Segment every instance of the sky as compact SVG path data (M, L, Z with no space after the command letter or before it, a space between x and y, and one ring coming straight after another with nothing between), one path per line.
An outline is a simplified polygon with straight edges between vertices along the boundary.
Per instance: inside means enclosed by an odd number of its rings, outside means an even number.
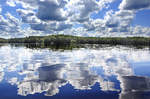
M150 0L0 0L0 37L8 38L15 37L38 36L43 36L56 34L60 34L80 36L104 37L123 36L150 36L150 20L149 22L150 14Z

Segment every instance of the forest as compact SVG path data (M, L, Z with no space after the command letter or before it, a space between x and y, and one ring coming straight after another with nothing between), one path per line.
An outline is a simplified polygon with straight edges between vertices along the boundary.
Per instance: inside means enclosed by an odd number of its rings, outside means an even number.
M0 43L17 43L34 44L39 44L45 46L69 46L74 45L72 46L79 44L102 44L119 45L125 45L142 46L150 46L150 37L82 37L78 36L64 35L52 35L48 36L31 36L23 38L14 38L6 39L0 38Z

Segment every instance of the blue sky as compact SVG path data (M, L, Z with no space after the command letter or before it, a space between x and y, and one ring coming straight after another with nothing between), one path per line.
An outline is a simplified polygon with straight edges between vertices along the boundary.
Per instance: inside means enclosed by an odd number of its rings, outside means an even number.
M150 36L150 24L149 20L150 16L150 0L94 0L1 0L0 3L0 37L6 37L4 38L15 37L36 36L56 34L76 35L79 36Z
M136 16L133 20L134 27L136 25L140 25L148 27L150 27L150 20L149 22L150 18L150 10L146 9L147 10L143 10L136 13Z

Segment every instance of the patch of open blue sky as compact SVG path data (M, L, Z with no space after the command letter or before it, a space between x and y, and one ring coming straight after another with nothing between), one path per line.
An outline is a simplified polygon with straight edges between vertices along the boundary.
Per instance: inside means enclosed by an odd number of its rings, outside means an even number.
M142 10L137 12L135 17L133 21L133 25L135 26L136 25L141 25L145 27L150 27L150 20L149 22L150 18L150 10L146 9L148 10Z

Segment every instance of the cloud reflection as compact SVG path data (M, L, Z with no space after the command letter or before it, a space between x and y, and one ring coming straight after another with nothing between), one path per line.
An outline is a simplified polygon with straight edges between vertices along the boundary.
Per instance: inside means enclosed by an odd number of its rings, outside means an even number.
M58 65L54 65L39 67L38 70L38 78L34 79L26 79L26 82L25 80L19 84L18 85L18 94L21 95L25 96L29 94L33 94L38 93L46 92L45 96L52 96L58 93L59 93L59 89L58 88L66 84L66 80L62 78L64 64L56 64Z
M99 90L106 91L117 91L121 89L117 89L114 81L110 79L112 76L116 77L115 79L119 81L121 84L122 93L120 95L120 99L127 99L122 97L127 94L133 90L138 90L142 91L149 90L149 82L150 82L149 78L140 77L134 76L134 71L130 63L131 62L144 62L150 60L150 52L147 50L137 50L129 48L123 47L108 47L101 49L81 49L69 51L59 52L61 51L54 51L46 49L40 50L35 50L29 49L22 47L17 48L17 47L4 46L0 48L0 81L5 80L12 85L17 85L18 89L18 94L21 95L26 96L30 94L41 93L46 92L45 95L47 96L51 96L55 95L59 92L59 88L67 84L68 83L72 85L74 89L83 90L90 90L93 85L98 82L100 86ZM8 77L8 73L16 74ZM101 69L103 71L97 71L97 69ZM94 71L93 68L98 68ZM132 82L137 82L136 85ZM147 55L144 58L143 55Z
M145 92L150 92L150 79L149 77L133 76L123 76L122 78L121 76L120 82L121 80L121 85L122 91L120 95L120 99L149 99L150 97L150 95L146 95L146 96L143 95L147 93Z

